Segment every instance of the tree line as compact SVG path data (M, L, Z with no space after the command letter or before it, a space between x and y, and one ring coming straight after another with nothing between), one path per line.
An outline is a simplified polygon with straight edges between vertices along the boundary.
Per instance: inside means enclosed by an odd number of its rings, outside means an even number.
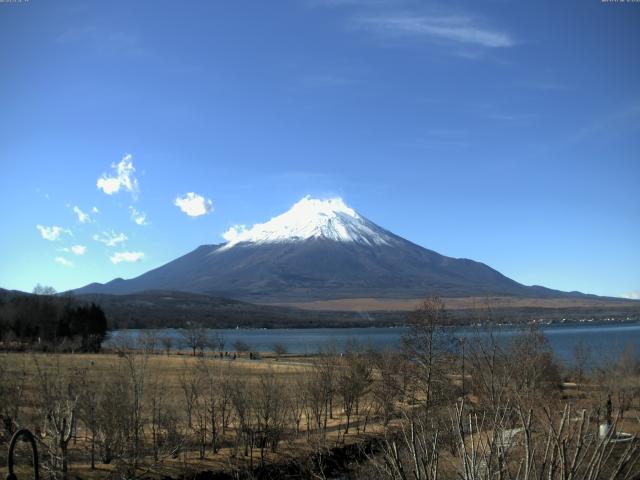
M80 304L71 296L57 296L52 288L38 285L34 290L34 294L18 294L0 297L0 345L5 349L27 349L94 352L99 351L107 333L107 319L101 307L95 304Z

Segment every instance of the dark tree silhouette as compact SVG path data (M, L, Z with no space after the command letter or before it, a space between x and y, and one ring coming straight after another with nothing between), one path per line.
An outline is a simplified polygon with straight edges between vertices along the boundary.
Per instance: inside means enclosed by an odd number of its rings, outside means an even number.
M108 329L106 316L100 306L93 303L79 306L72 297L61 297L46 293L36 294L16 294L4 299L0 304L0 328L5 349L13 344L37 346L44 349L50 346L57 348L64 344L82 351L99 351ZM36 290L41 292L45 287Z

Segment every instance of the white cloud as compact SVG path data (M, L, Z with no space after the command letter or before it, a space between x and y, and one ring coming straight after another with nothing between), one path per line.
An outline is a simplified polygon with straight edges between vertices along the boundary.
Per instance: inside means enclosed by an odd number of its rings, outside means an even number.
M127 236L123 233L116 234L113 230L110 232L103 232L102 235L94 234L92 238L96 241L103 243L108 247L112 247L127 240Z
M103 190L104 193L110 195L119 191L120 187L120 182L118 178L102 178L98 179L97 183L97 187Z
M55 257L54 260L57 263L66 267L72 267L73 265L73 263L65 258L63 257Z
M69 248L65 247L64 248L60 248L57 250L63 252L68 253L72 253L78 256L82 256L86 253L87 247L82 245L75 245Z
M73 212L77 215L79 223L87 223L92 221L89 215L81 210L78 206L73 206Z
M231 227L226 231L222 235L223 239L227 241L227 242L231 242L235 241L238 237L247 231L246 225L235 225Z
M125 251L121 252L117 252L110 257L110 261L115 264L118 264L122 262L137 262L143 259L145 253L141 252L134 252Z
M98 208L94 206L91 211L93 212L91 213L97 214L101 213L100 212Z
M82 245L75 245L71 247L71 252L78 256L81 256L85 254L87 249L87 247Z
M180 208L182 212L189 216L195 217L207 214L213 211L213 202L209 199L205 199L204 197L193 192L190 192L181 197L179 196L175 199L174 204Z
M139 211L132 206L130 206L129 209L131 213L131 220L135 222L137 224L142 226L146 225L150 225L146 218L146 213Z
M36 227L40 232L43 238L50 241L54 241L59 239L61 234L65 233L69 235L72 235L71 231L67 229L57 226L46 227L38 224Z
M440 16L397 14L370 16L359 17L355 22L358 27L369 29L381 34L398 37L429 37L433 39L445 40L457 43L490 48L501 48L514 46L515 42L509 34L497 30L493 30L479 25L477 21L467 16Z
M627 292L621 295L624 298L638 300L640 300L640 290L635 290L637 291L633 291Z
M138 191L138 182L134 175L135 169L132 162L132 154L126 154L118 164L112 164L112 169L115 169L115 175L111 175L103 174L97 181L97 187L102 190L105 194L110 195L116 193L122 189L130 192L136 199Z

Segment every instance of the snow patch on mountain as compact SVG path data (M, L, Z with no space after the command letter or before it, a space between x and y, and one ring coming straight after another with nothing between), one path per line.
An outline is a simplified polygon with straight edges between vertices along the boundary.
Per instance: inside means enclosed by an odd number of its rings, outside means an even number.
M388 232L360 215L346 204L341 198L334 198L322 200L305 196L286 212L264 223L255 224L250 229L240 224L232 227L222 235L227 243L215 251L225 251L241 243L283 243L322 238L342 242L352 242L370 245L389 245L395 242L394 237Z

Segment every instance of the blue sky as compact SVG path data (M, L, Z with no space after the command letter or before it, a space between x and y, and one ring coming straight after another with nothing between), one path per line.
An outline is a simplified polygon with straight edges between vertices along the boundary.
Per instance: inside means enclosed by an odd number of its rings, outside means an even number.
M38 281L62 290L93 282L135 276L204 244L219 243L230 225L258 223L286 210L304 195L340 196L363 215L399 235L443 254L480 260L522 283L608 295L640 291L640 4L581 1L480 1L340 0L180 2L35 1L0 4L0 201L2 216L0 287L30 291Z

